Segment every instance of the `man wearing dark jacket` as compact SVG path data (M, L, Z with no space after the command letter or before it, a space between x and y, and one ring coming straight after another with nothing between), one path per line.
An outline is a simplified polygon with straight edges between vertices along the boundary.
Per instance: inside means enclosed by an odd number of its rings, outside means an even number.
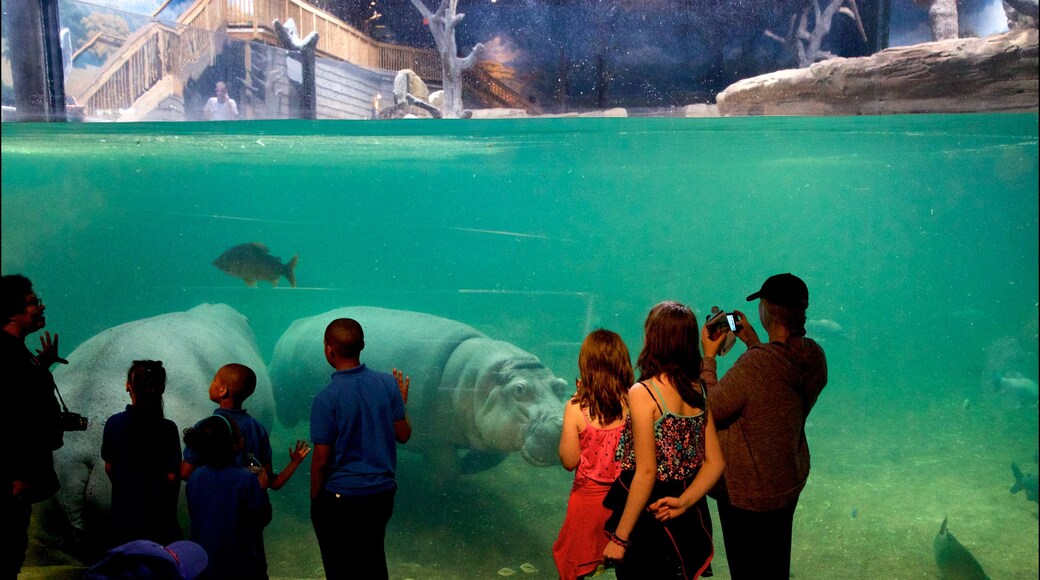
M3 396L7 412L0 422L0 441L4 442L6 456L0 465L0 524L5 541L0 542L2 557L2 573L4 578L16 578L23 562L28 544L28 530L33 504L53 496L60 486L54 469L52 452L63 444L59 405L55 397L55 384L49 369L56 362L66 362L58 356L58 336L47 333L40 337L41 347L34 356L25 346L25 338L45 326L44 305L33 290L31 282L22 275L9 275L0 277L0 320L4 321L4 332L0 333L0 374L3 378Z
M716 423L725 466L723 477L711 494L717 501L728 562L733 579L782 580L789 578L793 517L799 496L809 476L810 458L804 427L809 413L827 382L827 365L823 349L805 335L805 312L808 306L808 290L803 281L791 274L779 274L768 279L759 291L748 297L748 301L759 299L759 317L770 341L764 343L741 313L743 327L736 334L749 348L716 384L715 352L710 352L707 342L702 366L702 378L707 386L709 405Z

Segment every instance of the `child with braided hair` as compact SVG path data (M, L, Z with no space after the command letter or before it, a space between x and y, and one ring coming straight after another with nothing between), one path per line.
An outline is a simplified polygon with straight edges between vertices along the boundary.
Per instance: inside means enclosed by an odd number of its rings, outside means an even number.
M182 539L176 511L180 485L179 470L181 451L178 429L174 422L163 416L163 396L166 386L166 373L161 361L141 360L134 361L128 372L126 388L132 402L124 411L110 417L104 426L101 456L105 463L105 471L112 484L111 512L112 535L110 546L120 545L128 541L146 539L164 545Z

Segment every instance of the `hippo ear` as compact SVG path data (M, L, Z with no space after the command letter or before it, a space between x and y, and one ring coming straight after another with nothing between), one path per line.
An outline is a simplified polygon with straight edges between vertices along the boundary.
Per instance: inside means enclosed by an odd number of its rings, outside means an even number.
M563 379L556 377L551 381L550 387L555 395L561 400L563 400L566 390L568 386L567 382Z

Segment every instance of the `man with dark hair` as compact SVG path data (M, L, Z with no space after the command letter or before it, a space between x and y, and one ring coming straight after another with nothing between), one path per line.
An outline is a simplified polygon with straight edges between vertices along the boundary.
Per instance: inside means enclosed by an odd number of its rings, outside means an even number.
M314 447L311 470L311 516L327 578L346 578L360 571L372 578L388 578L384 546L385 530L392 514L396 487L396 442L404 443L410 438L412 430L405 411L409 381L395 368L393 375L369 369L360 362L360 353L365 348L362 326L354 319L340 318L331 322L325 331L324 350L326 359L335 370L330 384L315 397L311 413L311 437Z
M3 578L15 578L21 568L28 545L28 531L33 504L53 496L60 487L54 468L52 451L62 446L63 439L58 402L55 397L55 384L49 369L55 362L68 363L58 356L58 335L51 336L49 332L40 337L41 347L34 356L25 346L25 338L45 326L45 306L35 293L30 280L20 275L0 276L0 310L5 325L0 335L0 374L4 381L5 416L0 422L0 440L6 443L6 457L0 464L0 520L5 540L1 544Z

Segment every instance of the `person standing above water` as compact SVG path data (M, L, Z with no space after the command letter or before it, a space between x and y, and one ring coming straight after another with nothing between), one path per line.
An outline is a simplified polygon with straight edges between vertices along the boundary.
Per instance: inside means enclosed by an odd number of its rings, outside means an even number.
M60 487L54 467L52 452L63 445L63 434L59 404L55 397L56 386L49 369L56 362L67 364L58 354L58 335L51 336L49 331L40 337L40 347L35 356L25 346L25 338L46 326L45 305L35 293L30 280L20 275L8 275L0 277L0 308L4 325L0 338L0 374L3 378L3 392L6 414L0 422L0 439L5 445L5 455L0 472L0 522L3 531L2 578L16 578L24 560L28 544L28 530L32 513L32 505L53 496Z
M808 306L808 289L803 281L789 272L769 277L758 291L747 297L748 301L759 299L759 317L770 341L763 343L744 315L736 312L742 323L736 334L749 348L716 384L715 349L706 350L702 369L718 430L725 466L723 477L711 494L717 501L728 562L733 580L753 578L757 580L788 579L790 570L793 517L799 496L806 483L810 468L810 456L804 429L807 418L827 382L827 365L823 349L805 335L806 310Z
M209 99L203 109L203 114L207 120L237 120L239 115L238 109L235 100L229 97L226 85L223 81L218 81L215 86L215 96Z

